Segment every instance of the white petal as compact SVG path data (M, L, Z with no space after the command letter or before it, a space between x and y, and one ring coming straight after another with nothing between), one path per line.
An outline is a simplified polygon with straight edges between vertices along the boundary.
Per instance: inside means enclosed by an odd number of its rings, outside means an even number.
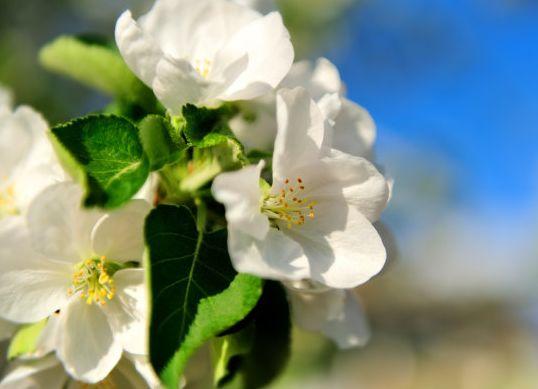
M309 275L309 266L308 261L299 245L276 229L270 228L266 237L262 240L257 240L250 235L245 234L234 229L228 229L228 246L231 259L235 269L239 272L251 274L264 278L280 280L297 280L305 278Z
M325 135L325 120L319 108L311 98L306 90L302 88L297 88L292 90L281 90L277 95L277 112L278 132L276 138L273 159L273 173L274 183L281 182L288 178L289 174L302 167L310 165L319 160Z
M333 202L344 201L358 210L372 222L377 221L381 213L387 206L389 195L389 188L385 179L373 165L365 159L338 152L333 150L331 157L324 158L320 164L311 166L299 172L302 177L307 190L306 195L318 202Z
M152 207L144 200L133 200L118 210L109 213L99 220L93 231L92 238L93 252L99 256L103 255L112 260L117 261L141 261L144 248L144 242L143 231L145 218Z
M340 289L316 288L311 290L292 287L287 288L291 304L293 316L293 320L296 325L306 330L313 331L321 331L327 321L339 316L343 310L345 298L345 291Z
M176 59L184 59L190 62L198 60L203 61L207 59L212 62L217 52L234 34L241 27L260 17L259 13L225 0L159 0L148 13L139 20L143 30L154 38L165 54Z
M132 355L128 357L132 362L136 370L145 380L150 389L163 389L159 379L152 366L149 362L147 356L142 356ZM185 384L180 384L180 387L183 388ZM184 383L184 377L181 382Z
M340 113L342 109L342 98L338 94L332 93L334 94L326 94L318 101L318 105L324 117L330 120L330 122L334 128L334 121ZM331 141L332 143L332 136Z
M24 172L24 174L19 174L14 181L14 189L17 208L21 213L26 213L32 201L46 188L65 180L65 173L59 164L55 162L45 163L40 165L28 167Z
M237 171L227 173L223 173L216 177L212 186L212 191L214 198L225 206L226 210L226 218L230 228L234 228L241 232L252 236L259 240L264 239L268 232L269 228L269 223L268 218L261 213L260 205L262 194L260 187L260 174L265 163L262 160L257 166L251 165Z
M225 63L231 63L230 59L236 60L245 56L248 60L248 64L245 70L229 84L224 92L219 98L223 100L242 100L251 99L262 95L275 88L282 80L288 72L293 62L294 53L289 34L284 25L280 14L275 11L261 18L257 19L240 30L233 36L224 48L220 51L215 60L216 64Z
M162 103L172 114L177 115L181 113L182 106L188 103L196 104L208 101L210 94L210 90L215 87L213 84L201 78L187 61L179 59L173 59L165 57L157 64L157 72L153 87L155 94Z
M321 203L315 207L316 216L314 220L310 220L298 229L284 231L295 240L300 243L309 261L311 273L310 278L334 288L351 288L359 285L367 281L381 270L386 260L386 251L377 231L372 225L358 210L343 203Z
M114 280L116 287L116 293L112 300L108 301L103 307L108 316L116 334L121 338L124 350L134 354L147 354L148 346L147 300L146 289L144 282L144 269L127 269L118 271L114 276Z
M29 163L41 163L49 161L53 155L51 147L46 137L46 131L48 126L40 114L28 107L22 107L18 108L14 113L0 116L0 178L9 180L18 174L23 174L25 166Z
M133 197L133 199L139 199L147 201L150 204L154 204L158 188L159 182L159 178L158 174L154 172L150 174L148 178L142 187Z
M336 342L340 349L345 349L365 345L370 338L370 329L365 315L363 311L362 307L352 291L346 291L345 302L344 308L340 315L326 322L322 329L324 334Z
M86 210L81 208L82 189L73 183L60 183L44 190L33 202L28 213L28 222L35 249L55 260L61 260L72 263L76 263L93 255L91 244L91 233L96 223L103 216L100 212L93 210Z
M23 323L36 322L45 318L64 306L67 300L67 291L71 282L71 268L65 264L42 260L38 267L30 267L26 269L6 271L0 275L0 315L9 320Z
M104 312L96 305L89 305L79 298L73 296L62 318L62 325L64 336L60 339L57 352L58 357L62 362L68 373L78 380L90 383L96 383L104 379L115 366L120 359L122 353L121 340L115 336Z
M376 129L375 124L369 113L363 108L357 104L343 97L342 102L342 108L339 113L335 118L334 129L332 140L332 147L339 150L355 156L359 156L369 159L372 157L372 149L376 136Z
M61 321L62 320L61 316L65 313L65 309L63 310L57 311L52 315L48 319L45 327L39 336L36 345L36 349L33 356L37 357L41 357L46 355L50 353L56 349L59 339L59 338L65 336L62 332Z
M235 116L229 123L229 125L234 134L244 146L247 152L253 150L272 152L277 131L276 114L276 103L274 95L268 94L270 102L265 99L257 99L240 102L240 108L242 113ZM249 118L250 114L254 116L254 119Z
M115 37L117 45L123 58L132 71L145 83L151 87L156 75L157 65L164 55L157 42L150 34L145 32L133 19L130 11L125 11L117 21L115 31Z
M325 58L319 58L314 65L308 60L298 62L293 65L289 73L283 81L281 85L282 88L289 88L302 87L306 88L314 100L319 101L324 95L336 93L341 94L344 88L340 76L339 72L335 65Z
M0 389L34 389L38 388L57 389L62 389L67 381L68 378L62 368L55 356L51 355L44 358L30 361L18 362L10 369L0 383Z
M148 381L146 376L139 371L135 361L134 365L128 358L124 357L120 361L116 367L111 373L110 377L110 381L114 383L116 388L143 389L160 389L164 388L160 384L159 380L155 374L154 375L153 381ZM151 367L148 362L148 372Z

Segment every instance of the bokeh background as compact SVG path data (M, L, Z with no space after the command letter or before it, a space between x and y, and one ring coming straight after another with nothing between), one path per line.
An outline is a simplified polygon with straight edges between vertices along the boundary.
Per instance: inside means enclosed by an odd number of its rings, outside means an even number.
M340 352L317 335L295 332L292 359L283 376L274 384L274 388L518 388L538 388L538 260L538 150L538 1L528 0L283 0L278 2L295 42L298 58L328 57L339 66L350 97L370 110L378 125L377 161L396 180L393 200L383 219L385 236L391 248L391 259L383 274L358 290L368 313L373 332L371 342L363 349ZM57 35L92 32L112 36L116 17L127 7L140 14L152 4L147 0L0 0L0 82L13 89L17 102L35 106L53 123L102 108L107 99L81 86L42 70L36 56L40 47ZM203 374L191 382L203 387Z

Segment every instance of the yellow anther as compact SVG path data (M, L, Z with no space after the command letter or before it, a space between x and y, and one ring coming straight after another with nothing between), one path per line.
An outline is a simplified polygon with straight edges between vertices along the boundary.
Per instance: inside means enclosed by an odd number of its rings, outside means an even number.
M90 305L95 303L102 305L106 303L106 299L111 300L115 294L114 282L106 268L111 266L109 266L104 256L97 259L88 259L77 265L73 275L73 284L67 291L69 296L77 293Z

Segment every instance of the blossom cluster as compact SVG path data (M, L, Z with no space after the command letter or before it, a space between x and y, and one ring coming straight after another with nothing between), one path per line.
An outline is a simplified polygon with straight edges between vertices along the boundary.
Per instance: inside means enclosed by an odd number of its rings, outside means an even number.
M345 97L345 87L336 68L328 59L294 62L294 49L280 12L255 7L258 2L222 0L157 0L150 12L137 19L127 10L116 21L115 39L119 52L106 51L123 66L120 79L106 74L114 68L76 72L78 80L108 91L116 101L101 112L50 128L44 118L29 106L14 108L8 91L0 91L0 257L4 269L0 275L0 335L11 340L8 353L11 362L0 388L32 387L63 388L70 382L135 387L177 387L186 361L195 348L234 329L239 333L263 315L270 287L282 289L295 326L322 333L343 349L365 344L370 331L353 290L380 272L387 258L384 245L374 225L390 199L391 184L372 162L376 128L368 111ZM89 45L92 55L110 49ZM70 41L72 51L83 43ZM256 359L255 351L242 356Z

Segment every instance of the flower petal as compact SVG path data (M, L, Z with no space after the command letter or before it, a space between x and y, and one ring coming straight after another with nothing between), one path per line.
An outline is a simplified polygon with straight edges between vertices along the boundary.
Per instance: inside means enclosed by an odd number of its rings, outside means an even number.
M163 57L157 65L156 76L152 86L155 93L158 98L167 109L174 115L180 115L182 106L188 103L197 104L206 102L210 93L211 88L216 86L212 83L207 81L200 77L189 63L182 59L174 59L167 57Z
M260 204L262 194L260 188L260 174L265 162L261 161L257 166L251 165L240 170L228 173L223 173L216 177L212 186L212 191L214 198L225 206L226 210L226 218L230 228L234 228L243 233L254 237L259 240L264 239L268 232L269 228L269 223L268 218L261 213Z
M332 147L346 153L356 156L363 157L368 159L372 159L372 149L376 136L376 127L374 122L369 113L363 108L357 104L343 97L341 110L335 118L334 129L332 140Z
M145 32L139 24L133 19L130 11L125 11L117 21L115 31L115 37L117 45L123 58L131 70L145 83L151 87L155 78L156 74L157 65L164 55L157 42L149 33Z
M173 59L184 59L191 63L197 60L202 61L206 60L213 61L218 50L243 26L260 17L257 12L225 0L158 0L146 15L140 18L139 22L144 32L152 36L165 54Z
M8 371L0 383L0 388L5 389L37 388L58 389L64 388L68 378L62 368L55 356L51 355L44 358L33 360L28 360L17 362Z
M283 88L289 88L302 87L306 88L314 100L319 101L324 95L336 93L341 94L344 88L340 76L339 72L335 65L331 63L328 59L322 57L317 60L315 64L307 60L296 62L292 67L290 71L280 86Z
M112 260L119 261L141 261L144 249L144 243L143 230L145 218L152 208L145 200L132 200L119 210L111 212L99 220L92 234L92 240L93 252L98 255L102 255Z
M315 219L305 223L302 227L295 230L286 230L286 233L300 244L309 260L311 273L310 278L330 287L337 288L351 288L359 285L367 281L381 270L386 260L386 251L377 231L370 222L356 209L342 203L321 203L315 207L316 214Z
M281 15L277 12L272 12L265 16L257 19L240 29L219 52L215 59L215 65L221 66L227 63L232 63L243 57L248 58L246 69L238 74L237 78L228 81L226 90L217 98L228 101L251 99L262 95L277 87L288 72L293 62L294 53L289 34L283 23Z
M345 302L341 314L326 322L322 329L323 333L337 343L338 347L342 349L346 349L354 347L363 346L367 343L371 335L369 326L367 320L360 303L354 295L352 291L346 291L345 296Z
M144 269L125 269L117 272L114 276L114 280L116 287L116 293L112 300L108 301L102 308L106 313L109 318L114 330L115 334L121 338L124 350L130 353L137 354L147 354L148 346L148 341L147 302L146 289L144 283Z
M36 322L45 318L64 306L68 299L67 292L71 279L71 267L66 264L43 260L36 267L35 263L28 263L35 266L24 269L12 270L0 274L0 315L9 320L22 323ZM22 256L21 261L26 260Z
M257 240L250 235L245 234L232 228L228 232L228 246L231 259L235 269L239 272L251 274L264 278L280 280L297 280L305 278L309 275L309 263L303 252L302 248L295 242L276 229L270 228L268 233L263 240Z
M45 133L48 126L40 114L28 107L22 106L11 114L3 115L0 119L0 178L9 180L18 174L23 173L25 165L30 162L35 163L36 160L39 163L50 160L52 153L51 147L46 137Z
M279 91L277 95L277 112L278 132L276 137L273 158L273 171L274 185L285 180L290 174L304 166L308 166L319 161L321 150L325 135L325 120L319 108L304 88L298 88L291 90L287 89Z
M73 296L62 316L62 327L64 336L59 339L57 354L68 373L78 380L90 383L96 383L106 378L120 359L122 352L121 341L114 334L106 316L99 306L89 305L79 298Z
M60 260L72 263L76 263L93 255L91 244L91 233L98 220L103 216L100 212L93 210L86 210L81 208L82 189L73 183L65 182L47 188L36 198L30 207L28 214L28 222L34 247L39 252L55 260Z

